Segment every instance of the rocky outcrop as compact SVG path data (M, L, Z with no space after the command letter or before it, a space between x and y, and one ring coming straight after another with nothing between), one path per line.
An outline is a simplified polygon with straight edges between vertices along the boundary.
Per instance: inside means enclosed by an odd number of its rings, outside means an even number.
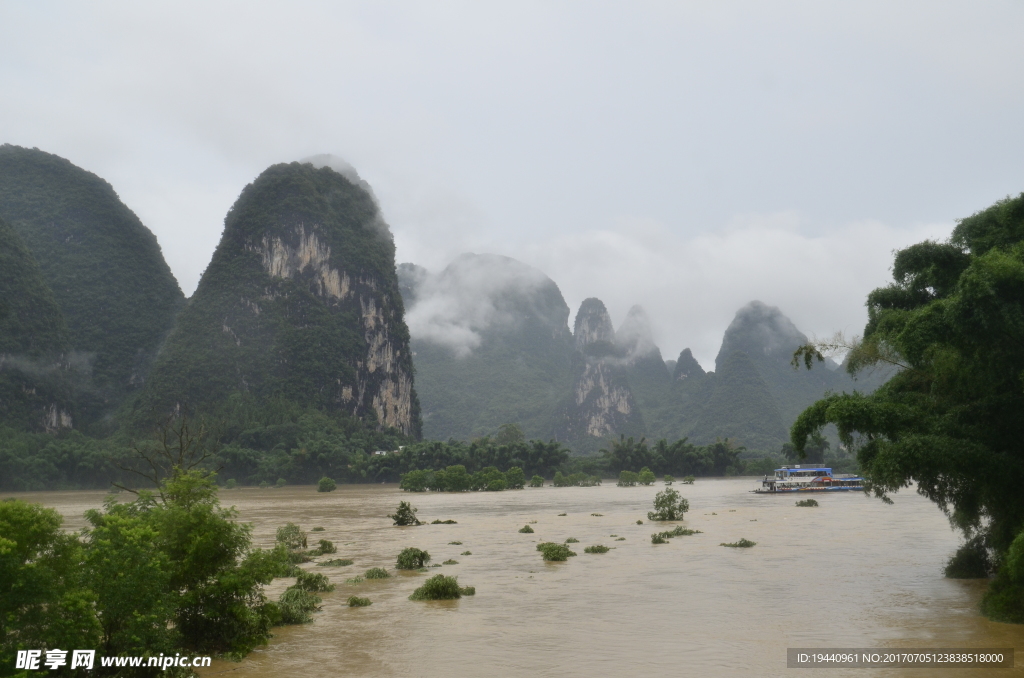
M420 431L419 407L413 384L412 358L402 299L395 270L393 241L373 197L363 184L326 166L316 167L307 162L272 166L245 188L225 221L225 230L212 261L161 354L141 406L160 412L181 404L200 410L215 407L235 392L262 403L282 398L306 407L351 414L377 426L417 436Z
M588 442L614 435L640 433L643 428L643 421L627 376L627 352L614 343L616 334L604 303L595 298L589 298L582 303L576 318L574 329L575 356L573 362L573 379L570 396L562 407L560 426L558 432L559 439L586 446Z
M680 354L673 367L673 374L672 378L674 382L678 382L703 377L706 373L693 356L690 349L686 348Z

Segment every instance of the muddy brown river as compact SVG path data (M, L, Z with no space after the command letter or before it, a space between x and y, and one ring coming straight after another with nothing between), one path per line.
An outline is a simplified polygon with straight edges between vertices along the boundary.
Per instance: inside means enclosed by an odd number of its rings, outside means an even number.
M757 479L700 479L692 486L676 485L692 506L683 524L703 534L673 538L667 545L651 545L650 533L669 528L646 520L654 495L663 487L532 488L494 493L402 493L395 485L345 486L325 495L310 487L221 490L222 503L238 507L241 519L253 524L256 543L271 546L277 527L287 522L326 529L309 536L334 541L338 557L355 560L350 567L305 566L328 575L337 586L311 624L276 629L272 641L240 663L217 661L202 675L256 678L322 676L407 677L667 676L985 676L1024 675L1024 656L1018 657L1015 669L786 669L786 647L1024 648L1024 626L991 623L976 612L985 582L946 580L940 571L959 540L938 508L909 489L898 493L892 506L857 492L817 497L819 508L795 508L793 497L749 494ZM344 581L378 565L394 572L395 555L408 545L428 550L435 564L451 558L460 563L353 585ZM72 530L84 526L83 511L101 505L103 492L53 492L15 495L59 509ZM476 586L477 595L447 602L411 602L407 597L429 574L455 574L462 585ZM395 528L387 517L402 499L412 500L421 520L454 519L458 524ZM544 563L534 544L573 538L578 556L561 563ZM354 594L372 599L372 607L349 609L345 600ZM750 549L724 548L718 544L744 538L758 542ZM595 543L615 547L606 554L585 554L582 548ZM277 580L267 591L274 599L292 580ZM533 535L517 531L532 522Z

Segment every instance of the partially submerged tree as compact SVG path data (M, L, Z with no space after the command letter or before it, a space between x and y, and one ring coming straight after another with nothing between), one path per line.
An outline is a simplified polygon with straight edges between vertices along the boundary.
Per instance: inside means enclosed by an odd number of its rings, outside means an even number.
M396 513L388 516L394 520L394 525L400 526L419 525L422 523L415 516L418 509L412 507L410 503L405 501L401 501L397 509Z
M682 520L686 512L690 510L688 500L680 496L678 492L670 487L655 494L654 505L656 510L648 513L648 519L654 521L671 521Z

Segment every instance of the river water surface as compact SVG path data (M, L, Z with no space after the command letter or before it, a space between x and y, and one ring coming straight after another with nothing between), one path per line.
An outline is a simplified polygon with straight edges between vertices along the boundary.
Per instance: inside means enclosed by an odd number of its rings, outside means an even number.
M757 479L700 479L693 485L675 485L692 506L682 525L703 532L652 546L649 534L672 527L647 521L653 498L662 487L533 488L493 493L402 493L395 485L341 486L333 493L317 493L313 487L221 490L222 503L237 506L242 520L253 523L255 542L270 547L277 527L287 522L326 529L309 537L333 540L341 557L356 561L349 567L302 566L328 575L337 586L311 624L276 629L273 640L240 663L216 661L203 677L262 678L297 676L424 677L651 676L951 676L1024 675L1024 656L1014 669L786 669L786 647L1024 648L1024 627L988 622L976 610L985 582L946 580L940 571L959 541L936 506L908 489L894 496L894 506L855 492L817 496L819 508L796 508L793 497L749 494ZM103 492L60 492L16 495L61 510L71 530L84 526L83 510L101 505ZM460 584L476 586L476 596L442 602L413 602L406 599L425 578L438 572L458 576ZM460 564L434 568L427 574L394 572L395 555L408 545L428 550L434 564L453 558ZM455 519L458 524L395 528L387 517L403 498L418 507L420 520ZM573 537L578 555L563 563L544 563L534 544ZM397 576L353 585L344 581L378 565ZM744 538L758 542L752 549L724 548L718 544ZM347 608L349 595L370 597L372 607ZM582 548L595 543L615 547L606 554L585 554ZM292 580L277 580L267 591L274 599ZM534 534L517 532L529 522Z

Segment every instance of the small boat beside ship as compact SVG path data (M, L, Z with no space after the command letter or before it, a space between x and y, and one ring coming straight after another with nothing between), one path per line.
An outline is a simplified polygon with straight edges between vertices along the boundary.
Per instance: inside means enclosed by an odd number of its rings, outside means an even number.
M864 478L853 474L833 474L831 468L808 465L797 465L793 466L784 466L775 470L773 477L765 476L761 487L751 491L757 493L775 494L780 493L830 492L858 490L863 490Z

